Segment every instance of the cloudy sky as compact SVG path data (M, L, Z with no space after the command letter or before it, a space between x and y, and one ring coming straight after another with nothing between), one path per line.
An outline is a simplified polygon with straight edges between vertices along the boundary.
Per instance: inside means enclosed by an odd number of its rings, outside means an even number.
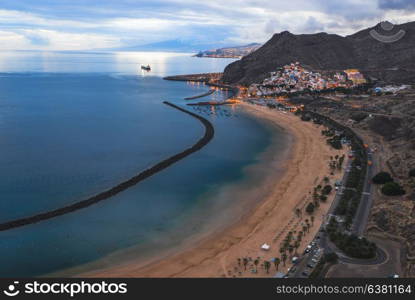
M15 49L48 50L85 50L109 48L128 47L170 40L179 40L192 43L233 45L254 42L264 42L277 32L288 30L294 33L311 33L323 31L345 35L374 25L383 20L388 20L394 23L402 23L415 20L415 0L345 0L337 1L315 0L225 0L153 0L149 1L137 0L0 0L0 49L5 50Z

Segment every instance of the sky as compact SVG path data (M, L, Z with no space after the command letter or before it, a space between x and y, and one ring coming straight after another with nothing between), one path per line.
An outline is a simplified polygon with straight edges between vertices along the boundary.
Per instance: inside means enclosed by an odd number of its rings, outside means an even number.
M387 20L395 24L415 21L415 0L344 0L338 1L316 0L244 0L153 0L149 1L137 0L0 0L0 50L89 50L131 47L172 40L178 40L184 43L221 45L226 46L239 45L254 42L264 43L275 33L287 30L293 33L312 33L324 31L341 35L347 35L374 25L382 21Z

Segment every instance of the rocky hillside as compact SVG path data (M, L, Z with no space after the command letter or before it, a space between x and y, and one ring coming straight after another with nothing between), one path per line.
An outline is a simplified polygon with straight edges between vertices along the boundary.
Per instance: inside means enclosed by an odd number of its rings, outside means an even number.
M349 36L343 37L338 35L323 33L296 35L286 31L276 34L258 50L227 66L224 71L223 82L230 83L248 84L260 82L278 67L297 61L301 62L305 66L315 70L342 70L348 68L358 68L367 76L373 77L388 82L413 83L415 79L415 22L395 26L391 31L383 30L380 23L374 27L366 29ZM369 34L372 29L385 36L394 34L402 30L406 33L400 40L392 43L381 43Z
M251 44L240 46L222 48L210 50L202 51L195 55L197 57L233 57L237 58L245 56L255 51L260 47L261 47L261 44L255 43L251 43Z

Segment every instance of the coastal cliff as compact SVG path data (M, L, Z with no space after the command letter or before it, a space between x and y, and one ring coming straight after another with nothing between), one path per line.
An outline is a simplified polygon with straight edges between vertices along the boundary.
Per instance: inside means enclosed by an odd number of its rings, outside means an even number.
M226 83L247 85L260 82L277 68L298 61L311 69L318 70L342 70L350 68L359 68L364 75L389 82L409 83L415 81L415 21L395 26L390 32L383 29L380 23L375 26L345 37L333 34L321 33L296 35L286 31L276 34L258 50L227 66L224 71L223 80ZM370 30L375 30L380 34L390 36L400 31L406 32L402 38L392 43L382 43L371 36Z

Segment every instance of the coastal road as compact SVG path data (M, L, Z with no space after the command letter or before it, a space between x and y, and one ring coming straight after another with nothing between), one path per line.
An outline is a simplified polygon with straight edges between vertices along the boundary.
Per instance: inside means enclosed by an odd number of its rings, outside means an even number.
M307 278L311 273L313 269L308 266L313 265L317 265L317 263L312 259L316 260L316 257L322 252L322 248L319 247L318 243L314 243L311 247L310 251L309 252L304 254L302 258L291 268L292 270L289 276L289 277L296 278Z
M325 224L327 221L327 217L334 214L335 209L337 206L342 196L344 190L342 185L337 192L330 206L326 216L323 221L314 239L315 243L310 250L310 252L303 255L294 267L294 271L290 272L289 277L298 278L305 277L309 277L302 274L305 270L309 275L312 271L312 270L306 266L312 264L316 264L312 261L320 248L325 253L332 252L331 248L329 247L327 233L320 231L325 228ZM348 159L346 165L344 169L345 171L342 178L343 185L347 181L352 163L352 159Z
M339 261L345 263L367 265L374 265L379 264L385 261L388 255L382 249L378 248L376 258L368 260L351 258L346 256L330 242L326 233L321 231L325 226L325 221L323 221L321 227L314 240L317 241L312 247L310 252L306 254L300 259L290 277L298 278L299 277L309 277L303 274L310 274L313 270L307 266L310 265L315 265L313 259L319 250L317 249L322 249L324 253L335 252L339 257ZM362 237L366 228L369 215L372 204L372 185L369 179L373 177L373 165L368 165L365 177L365 182L359 207L352 225L352 233ZM342 180L342 185L337 192L328 211L327 216L333 215L336 208L342 196L344 189L343 184L347 182L351 166L352 160L348 160ZM372 153L367 152L368 160L373 162Z
M306 266L313 264L313 257L315 257L316 249L322 249L326 253L335 252L339 257L339 261L344 263L366 265L374 265L382 263L387 259L387 255L383 249L378 248L376 258L367 260L350 258L345 255L330 242L326 233L321 231L325 226L325 222L324 220L314 240L318 242L312 247L311 251L303 256L296 265L294 271L289 274L289 277L309 277L303 274L309 274L313 271ZM359 236L363 236L367 225L371 208L373 203L371 178L373 177L374 168L373 161L373 155L371 151L367 151L367 159L373 163L367 166L364 182L363 190L357 212L353 221L351 229L351 233ZM340 200L344 190L343 184L347 181L351 165L351 160L348 160L342 180L342 187L337 192L328 211L327 216L333 215L336 208Z
M360 203L351 229L352 233L358 236L363 236L366 228L369 216L373 201L372 192L372 186L371 179L373 176L373 165L368 165L366 175L365 182ZM368 152L368 161L373 161L372 154L371 152Z
M327 213L327 217L331 215L334 215L334 212L337 206L340 201L343 194L344 188L343 184L347 182L351 167L352 167L352 161L353 160L349 159L347 161L347 165L346 165L342 180L342 185L336 193L335 197L333 200ZM321 248L323 248L325 251L330 249L328 245L328 238L327 234L323 232L320 236L319 244ZM325 228L325 223L328 219L326 218L325 222L322 223L321 227L319 231L319 232L323 229Z
M373 116L380 116L390 118L392 117L397 118L406 118L415 119L415 117L414 116L402 113L397 114L393 114L379 113L368 111L363 110L359 110L359 112L363 112L369 114ZM355 112L355 110L347 109L336 108L335 110L338 111L349 112L347 113Z

